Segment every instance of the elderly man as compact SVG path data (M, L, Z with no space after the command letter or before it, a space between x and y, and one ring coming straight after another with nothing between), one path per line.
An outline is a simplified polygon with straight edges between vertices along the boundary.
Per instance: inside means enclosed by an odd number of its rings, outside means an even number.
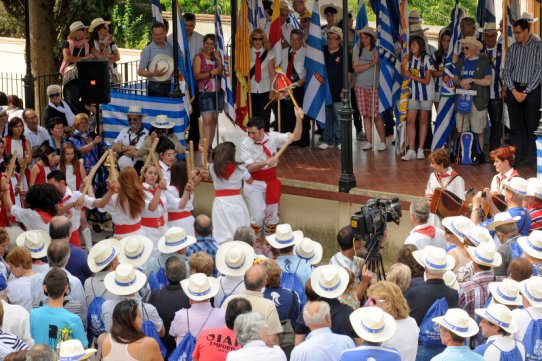
M246 271L244 278L245 291L244 289L236 295L229 296L223 303L222 308L226 309L229 302L236 297L241 297L245 298L251 303L253 311L256 312L265 317L268 326L267 333L267 343L273 345L279 345L278 333L284 332L277 311L277 310L273 301L264 298L261 291L265 287L266 283L267 275L264 267L260 265L254 265Z
M304 342L296 346L292 352L290 361L339 361L341 354L344 350L351 349L356 346L350 337L343 335L336 334L331 331L331 317L329 305L323 301L308 302L303 310L303 318L307 326L311 331Z
M470 17L465 17L460 20L460 31L462 38L472 37L476 37L476 22L474 18Z
M255 253L251 245L241 241L237 241L224 242L217 251L216 260L216 267L221 275L218 279L220 287L214 299L214 303L215 307L221 307L226 299L231 296L238 294L245 289L244 278L245 273L252 265Z
M200 214L195 218L194 225L194 231L196 238L196 243L188 247L187 252L187 257L198 252L203 252L207 253L212 256L214 261L217 252L218 246L217 242L212 236L213 226L212 221L210 217L204 214Z
M434 227L428 223L430 214L429 205L428 201L425 198L411 202L410 208L410 218L415 227L412 230L409 235L405 240L404 244L414 244L419 250L429 245L444 249L447 247L447 243L444 231L440 228Z
M538 125L539 116L542 72L542 65L540 61L540 55L542 51L542 43L534 37L530 30L530 23L524 19L515 21L513 29L516 42L509 47L503 72L503 78L506 88L506 101L510 116L510 143L517 147L515 165L524 164L536 165L536 149L534 132Z
M34 162L39 160L38 148L46 141L50 140L50 136L47 130L39 124L39 119L34 109L27 108L22 112L24 123L26 124L24 134L25 138L29 140L32 148L32 154Z
M140 76L149 78L148 85L148 95L151 96L167 97L169 95L171 83L171 76L169 79L161 81L157 79L165 75L165 74L172 69L160 68L157 63L152 69L151 64L156 55L162 54L173 58L173 46L166 41L166 37L167 33L164 23L155 22L151 27L152 41L145 47L141 53L138 74Z
M142 146L146 138L149 134L148 130L142 125L142 120L144 115L141 111L141 107L137 105L134 105L129 107L127 118L129 126L120 131L112 146L112 150L120 154L120 158L118 160L118 165L121 170L128 167L136 167L136 169L140 169L143 165L143 158L138 157L138 151Z
M465 342L468 338L478 334L479 328L474 320L463 310L456 308L451 308L442 316L434 318L433 321L440 326L440 336L442 343L447 347L444 351L433 358L432 361L452 361L459 360L484 361L483 357L468 348Z

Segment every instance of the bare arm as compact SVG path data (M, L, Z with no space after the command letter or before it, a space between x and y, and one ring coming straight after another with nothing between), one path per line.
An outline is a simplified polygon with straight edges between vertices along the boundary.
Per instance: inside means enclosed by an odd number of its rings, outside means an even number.
M108 187L108 191L106 193L102 198L98 199L95 200L92 205L96 208L103 208L107 205L111 198L114 192L114 191Z
M295 127L293 132L289 137L289 142L297 141L297 140L301 139L302 132L303 126L302 124L304 116L302 109L298 108L294 109L296 116L296 122Z

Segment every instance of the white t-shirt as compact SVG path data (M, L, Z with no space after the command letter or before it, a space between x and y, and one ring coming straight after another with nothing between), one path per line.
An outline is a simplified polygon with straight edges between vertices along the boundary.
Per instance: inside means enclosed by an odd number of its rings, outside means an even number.
M396 348L401 355L401 361L415 361L418 345L418 338L420 330L415 320L411 316L401 320L395 320L396 324L396 331L392 338L384 342L383 346Z
M48 231L49 227L48 223L45 223L39 214L34 210L26 208L22 208L14 204L11 210L12 217L13 215L16 220L24 225L26 229L33 230L44 230Z
M523 341L526 332L532 320L538 320L542 319L542 307L533 307L531 306L525 309L516 309L512 311L513 320L518 326L518 331L512 335L513 338L521 342Z
M242 142L239 150L241 159L246 165L267 160L269 157L265 154L263 146L259 144L255 144L251 138L247 137ZM290 133L268 132L270 133L265 133L261 143L270 151L272 155L276 154L277 150L286 144ZM267 166L262 169L268 169Z

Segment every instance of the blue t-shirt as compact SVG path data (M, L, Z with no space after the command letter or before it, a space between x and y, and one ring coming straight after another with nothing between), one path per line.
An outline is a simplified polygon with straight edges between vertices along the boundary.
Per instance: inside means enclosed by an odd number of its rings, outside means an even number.
M401 355L396 349L383 346L363 345L352 349L346 350L341 354L340 361L352 361L367 360L390 361L401 361Z
M465 59L463 67L461 70L460 77L461 79L474 78L474 74L475 74L478 62L478 58L470 60L469 59ZM491 73L491 66L488 64L484 70L484 77L489 75L490 77Z
M41 307L33 309L30 313L30 329L31 335L36 344L44 344L48 345L55 351L59 335L61 329L69 329L70 339L77 339L81 341L84 347L87 347L88 341L81 319L76 315L62 308L55 308L45 305Z
M280 287L276 288L266 288L263 293L264 298L268 299L274 302L276 308L281 321L286 321L284 320L290 319L292 323L292 328L295 324L295 322L301 311L298 295L294 291Z

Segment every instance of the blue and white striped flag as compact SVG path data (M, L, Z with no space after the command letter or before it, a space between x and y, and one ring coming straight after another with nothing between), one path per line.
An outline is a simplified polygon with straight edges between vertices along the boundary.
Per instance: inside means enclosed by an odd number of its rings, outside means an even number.
M542 181L542 136L537 136L536 141L537 162L537 176L538 180Z
M491 22L496 23L495 8L495 0L479 0L477 8L477 12L476 17L478 23L482 28L486 22Z
M161 10L160 0L151 0L152 18L154 23L155 22L159 22L163 23L163 18Z
M434 134L431 148L433 151L444 146L447 142L451 131L456 122L455 113L455 98L454 71L455 66L453 62L454 55L458 55L456 43L458 43L460 35L459 25L461 20L458 15L458 0L455 0L455 12L452 35L447 55L445 59L444 73L442 77L441 88L441 97L437 114Z
M400 62L396 57L396 50L392 27L398 27L399 24L392 24L389 10L387 0L381 0L379 14L377 38L377 46L379 54L380 65L379 92L379 112L381 113L390 108L396 103L399 97L402 78L400 72Z
M290 23L293 27L293 28L297 29L301 29L301 25L298 20L295 14L295 12L293 12L289 14L287 21L287 23Z
M223 32L219 10L216 0L215 1L215 27L217 42L217 49L220 54L223 66L223 75L224 75L221 79L221 89L225 91L225 113L229 116L232 121L236 119L235 116L235 110L234 97L232 89L231 70L230 65L228 61L228 57L225 50L225 44Z
M354 42L354 46L355 48L358 44L359 40L358 31L368 25L368 18L364 0L359 0L357 17L356 18L355 33Z
M128 126L127 117L128 107L136 104L141 106L142 112L145 116L143 118L143 123L146 128L150 129L151 123L157 115L164 114L170 119L174 120L175 124L173 131L184 146L184 131L188 123L183 102L178 99L157 97L153 97L145 95L133 94L113 89L111 91L111 103L102 105L103 125L104 130L103 135L104 139L108 144L112 144L117 137L120 131Z
M179 21L177 25L178 45L180 50L179 55L179 68L181 72L186 83L186 86L189 91L190 95L195 95L194 89L195 83L193 76L191 60L191 56L188 43L188 39L186 33L184 22L180 8L179 3L177 7L178 13L178 17ZM188 101L187 107L190 106ZM183 88L182 92L186 92Z
M266 20L263 5L262 0L249 0L248 3L249 27L249 33L256 28L265 29Z
M331 104L332 100L330 91L322 46L322 33L320 25L320 18L318 0L314 0L313 8L306 51L306 55L304 65L307 71L304 99L303 102L303 112L325 126L326 117L325 114L325 105Z

